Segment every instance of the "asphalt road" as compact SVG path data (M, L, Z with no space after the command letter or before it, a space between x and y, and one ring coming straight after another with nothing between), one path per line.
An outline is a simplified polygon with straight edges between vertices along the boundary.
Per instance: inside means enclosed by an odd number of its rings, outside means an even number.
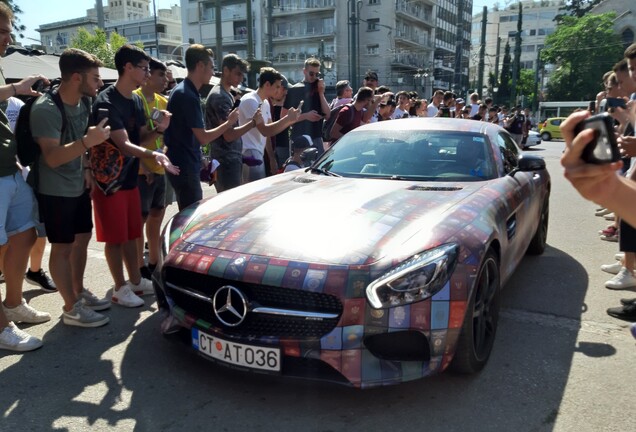
M397 386L362 391L335 385L236 372L208 362L180 343L164 338L159 332L155 303L148 299L144 308L128 309L115 306L108 312L112 323L99 329L83 329L64 326L59 319L62 303L59 294L46 294L26 284L24 296L37 308L52 313L52 322L28 327L28 331L44 339L43 349L23 355L0 352L0 431L199 431L288 431L413 431L636 431L636 383L635 341L628 332L628 324L605 315L605 308L617 305L619 298L636 293L607 291L602 284L609 277L598 269L601 264L612 262L618 244L599 241L597 233L607 222L593 215L596 205L582 200L563 178L558 160L564 143L550 141L528 151L545 157L553 180L548 248L542 257L526 257L504 290L502 315L494 349L489 364L480 374L468 377L446 374ZM112 284L100 244L91 242L86 284L99 295L109 295Z

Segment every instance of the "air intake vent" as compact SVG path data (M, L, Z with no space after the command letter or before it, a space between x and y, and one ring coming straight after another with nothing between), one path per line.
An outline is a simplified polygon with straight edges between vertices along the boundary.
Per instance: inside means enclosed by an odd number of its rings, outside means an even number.
M300 183L312 183L316 181L317 180L312 178L300 176L294 178L293 181Z
M445 187L443 186L413 186L409 188L409 190L420 191L430 191L447 192L458 191L463 189L462 187L456 186Z

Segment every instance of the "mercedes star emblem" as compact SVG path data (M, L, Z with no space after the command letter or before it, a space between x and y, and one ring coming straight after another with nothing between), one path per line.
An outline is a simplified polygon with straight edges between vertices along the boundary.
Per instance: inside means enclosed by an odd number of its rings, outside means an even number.
M234 287L229 285L225 285L218 289L213 298L213 305L214 313L220 322L230 327L235 327L239 325L245 320L248 310L247 299L241 291Z

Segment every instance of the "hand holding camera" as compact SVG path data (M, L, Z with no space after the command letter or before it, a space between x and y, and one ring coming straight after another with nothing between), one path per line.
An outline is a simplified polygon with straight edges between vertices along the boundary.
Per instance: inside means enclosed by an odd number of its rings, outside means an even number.
M171 114L167 111L158 110L157 108L153 108L151 115L151 119L154 123L155 127L159 132L163 132L169 127Z

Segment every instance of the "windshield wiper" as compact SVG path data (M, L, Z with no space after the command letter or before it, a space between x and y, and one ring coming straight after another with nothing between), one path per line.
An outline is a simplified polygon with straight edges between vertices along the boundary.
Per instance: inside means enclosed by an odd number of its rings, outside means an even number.
M308 168L305 171L317 172L328 176L339 177L341 177L341 175L335 173L323 168L315 166L313 166Z

